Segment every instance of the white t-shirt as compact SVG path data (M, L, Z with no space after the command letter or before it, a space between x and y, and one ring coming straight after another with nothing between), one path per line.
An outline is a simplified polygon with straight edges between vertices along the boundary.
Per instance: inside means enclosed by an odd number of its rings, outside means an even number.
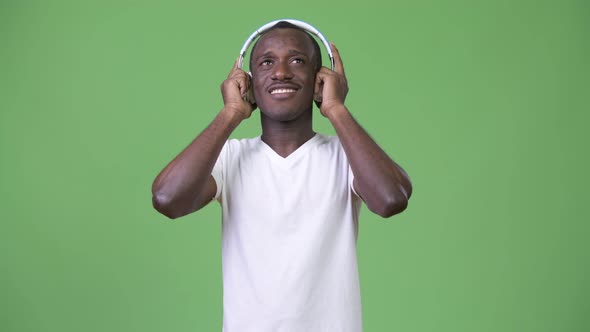
M356 244L361 198L352 190L353 175L338 137L317 134L284 159L259 138L232 140L225 143L212 173L217 185L216 199L220 202L222 209L222 257L224 314L223 332L362 332L361 303L357 263Z

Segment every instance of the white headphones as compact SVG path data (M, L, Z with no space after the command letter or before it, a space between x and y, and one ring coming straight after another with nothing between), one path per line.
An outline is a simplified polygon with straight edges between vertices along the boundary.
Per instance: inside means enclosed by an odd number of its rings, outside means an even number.
M278 20L272 21L262 26L251 34L249 38L245 42L240 51L238 66L241 69L243 65L243 61L247 50L251 43L259 36L271 28L278 23L282 21L290 23L306 31L307 32L316 36L320 39L326 49L328 55L330 59L331 69L334 70L334 60L332 52L330 45L324 36L315 28L309 24L305 22L297 20L291 19L282 19Z

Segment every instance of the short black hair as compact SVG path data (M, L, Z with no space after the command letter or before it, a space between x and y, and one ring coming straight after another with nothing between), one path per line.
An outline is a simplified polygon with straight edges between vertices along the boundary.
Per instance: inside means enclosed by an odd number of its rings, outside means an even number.
M262 34L258 39L252 48L250 53L249 68L250 72L252 69L252 56L257 45L262 36L271 31L278 29L293 29L301 31L305 33L312 42L313 46L314 54L315 68L316 72L320 70L322 66L322 59L321 50L319 45L315 38L310 35L307 31L293 24L286 21L280 21L274 25Z

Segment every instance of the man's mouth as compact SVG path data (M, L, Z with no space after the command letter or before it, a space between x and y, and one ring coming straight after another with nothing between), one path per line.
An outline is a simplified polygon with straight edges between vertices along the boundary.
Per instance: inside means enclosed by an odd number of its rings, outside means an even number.
M270 92L271 95L277 94L292 93L296 92L297 91L296 89L288 88L275 88L277 89L272 89Z

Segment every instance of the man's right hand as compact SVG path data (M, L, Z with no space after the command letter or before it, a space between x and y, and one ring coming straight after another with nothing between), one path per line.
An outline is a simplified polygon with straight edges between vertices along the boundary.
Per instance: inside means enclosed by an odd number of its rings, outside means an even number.
M238 60L236 60L233 67L226 80L221 85L221 90L224 102L224 110L227 111L235 112L245 119L250 117L251 114L256 107L256 104L251 104L245 100L252 83L249 75L243 70L238 67Z

